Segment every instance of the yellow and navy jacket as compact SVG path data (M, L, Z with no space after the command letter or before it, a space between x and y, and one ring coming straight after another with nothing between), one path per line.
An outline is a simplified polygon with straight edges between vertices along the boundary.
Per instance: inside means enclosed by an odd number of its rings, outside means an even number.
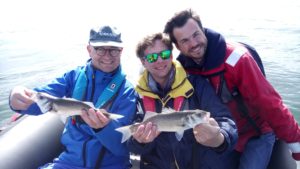
M153 111L153 108L156 112L160 113L163 107L170 107L178 110L201 109L210 112L212 117L219 123L221 130L225 137L225 142L223 146L219 148L211 148L205 147L197 143L191 129L185 130L183 138L179 141L177 140L175 134L171 132L162 132L153 142L145 144L139 144L132 136L127 142L130 151L141 155L141 169L147 169L154 168L158 169L181 168L189 168L206 165L213 166L223 165L219 157L227 152L232 150L237 139L237 132L235 124L228 109L220 101L214 92L212 88L205 79L197 75L187 75L180 63L176 62L172 62L175 69L175 74L173 83L170 90L165 93L162 97L157 94L152 92L148 85L149 81L148 80L149 73L146 69L141 76L136 87L136 91L138 92L140 98L139 103L142 107L139 114L143 116L147 110ZM208 153L200 155L204 151ZM198 159L196 162L193 158ZM219 159L218 163L214 162Z

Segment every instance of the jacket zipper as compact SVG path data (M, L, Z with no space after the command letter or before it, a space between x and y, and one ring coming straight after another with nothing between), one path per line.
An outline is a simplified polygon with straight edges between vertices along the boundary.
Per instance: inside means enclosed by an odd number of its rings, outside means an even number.
M91 94L90 101L93 102L95 89L95 84L96 86L95 81L95 72L94 70L92 77L92 89Z
M87 164L86 163L86 152L87 148L86 150L87 144L87 142L91 140L91 137L90 137L84 142L83 146L82 150L83 149L82 151L83 165L85 168Z

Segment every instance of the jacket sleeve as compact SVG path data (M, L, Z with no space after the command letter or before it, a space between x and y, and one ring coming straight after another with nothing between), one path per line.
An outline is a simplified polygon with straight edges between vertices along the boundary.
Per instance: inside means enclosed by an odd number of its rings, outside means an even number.
M139 154L141 155L145 154L150 153L153 148L155 147L155 142L157 141L153 140L153 142L147 143L140 143L136 141L133 137L129 137L131 138L127 141L127 145L129 149L129 151L135 154Z
M212 117L216 120L220 127L220 132L224 135L225 139L225 144L226 146L222 148L221 152L229 151L233 150L234 146L237 141L238 136L237 131L236 125L233 119L231 114L226 106L226 105L223 104L219 98L215 93L211 85L205 80L199 76L198 80L197 81L197 85L193 86L195 87L195 92L197 92L198 99L200 103L200 105L202 109L210 112Z
M119 92L120 95L116 98L112 106L111 111L113 113L123 115L124 117L120 119L115 120L111 120L111 121L108 125L98 132L93 131L95 135L106 148L113 153L119 155L123 155L127 153L128 151L126 144L126 142L122 144L120 144L122 139L122 134L114 129L128 125L132 124L136 110L136 98L137 96L135 91L133 87L126 87L126 88L120 91Z
M283 140L288 143L288 145L293 153L293 157L297 160L300 160L300 129L298 124L293 115L286 106L283 102L281 97L263 75L260 70L255 61L248 53L245 53L239 60L234 67L230 67L232 73L234 71L233 77L237 77L234 80L237 85L238 89L250 110L255 111L259 113L259 117L270 125L273 130L278 138Z

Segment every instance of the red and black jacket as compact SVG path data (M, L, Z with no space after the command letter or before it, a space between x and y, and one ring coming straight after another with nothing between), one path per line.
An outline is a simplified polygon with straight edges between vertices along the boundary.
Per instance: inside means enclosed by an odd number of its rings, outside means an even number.
M239 137L236 149L241 152L249 139L259 134L255 128L243 114L240 109L235 99L227 99L223 96L227 89L227 94L232 95L234 91L238 91L248 112L249 115L258 127L261 133L265 133L274 131L277 137L287 142L293 153L293 157L300 160L300 129L292 114L283 103L281 97L263 75L256 62L253 58L248 50L241 44L232 44L225 42L225 39L219 34L209 29L205 29L205 34L208 40L208 45L203 65L198 65L191 59L180 54L177 58L189 73L200 74L208 78L214 88L216 93L221 97L225 98L227 104L230 109L237 124L239 133ZM225 82L226 88L222 84L223 79Z

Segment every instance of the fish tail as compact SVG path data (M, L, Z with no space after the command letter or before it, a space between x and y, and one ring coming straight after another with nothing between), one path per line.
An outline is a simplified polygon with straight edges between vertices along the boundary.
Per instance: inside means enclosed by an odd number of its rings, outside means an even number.
M130 125L128 126L120 127L116 129L115 130L122 133L122 138L121 143L125 142L127 140L131 137L132 134L130 130Z
M123 115L110 113L109 117L114 120L119 119L125 117Z

